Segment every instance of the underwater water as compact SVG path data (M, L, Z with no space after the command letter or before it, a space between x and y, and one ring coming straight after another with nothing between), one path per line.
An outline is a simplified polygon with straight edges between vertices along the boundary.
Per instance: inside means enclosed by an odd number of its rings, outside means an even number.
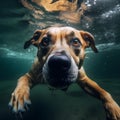
M89 10L84 11L84 16L81 17L80 23L75 23L65 19L60 19L58 16L62 15L59 11L51 12L46 11L42 6L39 6L33 2L29 0L11 0L1 0L0 7L0 120L15 120L20 119L13 115L8 108L8 103L10 99L11 94L15 87L17 82L18 78L25 73L30 69L36 55L36 49L32 46L26 50L23 49L24 42L28 40L33 34L36 29L41 29L47 26L50 26L56 24L60 24L74 27L80 29L88 31L94 35L95 39L96 45L99 51L96 55L90 48L86 50L86 58L84 63L84 67L88 76L99 84L104 89L111 93L116 102L120 105L120 32L120 0L86 0L84 1ZM32 89L31 93L31 97L32 104L29 111L23 115L23 119L36 120L63 120L67 119L72 120L105 120L105 112L102 105L101 101L98 100L88 95L80 88L76 84L71 85L66 93L57 89L53 94L46 85L39 85ZM33 6L32 9L25 4L24 2L28 3ZM71 0L68 1L72 2Z

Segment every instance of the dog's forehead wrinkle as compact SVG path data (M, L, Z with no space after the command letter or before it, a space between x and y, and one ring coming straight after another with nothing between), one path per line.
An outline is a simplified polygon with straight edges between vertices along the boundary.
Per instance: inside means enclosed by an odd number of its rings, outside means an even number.
M50 28L46 31L50 34L54 34L59 32L60 30L60 28L56 27L52 27Z
M70 31L69 35L73 36L75 34L74 31Z
M66 32L64 33L74 34L74 32L79 31L77 29L70 27L51 27L47 29L47 32L51 33L55 33L53 34L57 33L61 33Z

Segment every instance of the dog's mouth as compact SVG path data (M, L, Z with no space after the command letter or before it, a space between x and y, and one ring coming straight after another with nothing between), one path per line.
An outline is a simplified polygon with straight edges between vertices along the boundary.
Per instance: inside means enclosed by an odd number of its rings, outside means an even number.
M44 78L50 86L55 87L53 88L63 89L67 87L77 79L78 71L78 69L73 59L69 57L66 55L56 54L58 55L51 55L48 59L44 65L43 70L43 76Z

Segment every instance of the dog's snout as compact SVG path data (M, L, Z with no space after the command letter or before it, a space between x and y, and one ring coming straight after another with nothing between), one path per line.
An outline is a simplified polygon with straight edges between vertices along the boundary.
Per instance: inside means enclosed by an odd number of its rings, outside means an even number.
M69 70L69 69L71 65L71 60L66 56L68 55L54 55L49 59L48 64L49 68L53 71L65 71Z

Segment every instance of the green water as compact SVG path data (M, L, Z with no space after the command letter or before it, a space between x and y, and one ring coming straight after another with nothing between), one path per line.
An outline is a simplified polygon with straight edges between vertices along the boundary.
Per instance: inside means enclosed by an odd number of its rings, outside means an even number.
M30 38L35 30L43 27L40 25L44 23L44 27L57 23L66 25L74 27L78 29L83 29L90 32L94 35L97 48L98 48L99 52L98 54L93 53L90 48L86 50L87 54L84 64L85 69L88 76L98 83L104 89L111 93L116 102L120 105L120 32L120 16L120 0L104 0L96 0L96 4L89 0L84 1L92 4L89 11L85 12L85 16L90 17L93 22L87 22L83 20L78 24L74 24L58 19L59 12L52 13L46 12L43 8L39 7L44 13L41 19L35 19L33 16L33 11L29 10L23 6L19 0L1 0L0 7L0 120L20 120L8 109L8 103L10 99L11 94L15 87L18 79L21 75L25 74L30 68L36 55L36 49L31 46L30 49L26 50L23 49L24 42ZM98 100L88 95L80 88L76 84L71 85L66 93L62 91L58 90L53 93L50 91L46 85L39 85L33 88L31 92L31 97L32 104L29 111L23 115L23 120L105 120L105 112L102 105L101 101ZM28 0L29 2L32 0Z
M102 105L101 101L98 100L86 94L77 84L72 84L69 88L67 92L62 92L64 91L57 90L53 92L52 91L48 89L47 85L39 85L35 87L31 90L31 94L30 99L31 97L32 104L29 111L22 116L24 116L23 118L24 120L28 119L33 120L33 119L40 120L62 120L66 119L73 120L88 120L89 117L89 120L105 120L105 112ZM18 59L14 59L14 58L10 59L6 58L6 59L1 58L0 62L3 63L1 66L3 69L1 69L0 73L2 73L1 75L0 88L0 96L1 94L0 101L0 120L15 120L20 119L15 116L8 108L8 103L10 99L10 96L16 85L17 81L18 78L22 75L28 71L31 65L31 62L27 60ZM105 71L97 70L92 70L90 66L86 67L88 64L87 62L90 62L90 60L88 61L86 59L85 63L85 68L88 68L87 70L90 77L94 79L100 86L110 92L115 100L120 104L120 79L114 77L115 75L110 75L111 77L105 79L104 75L103 77ZM91 61L91 65L92 63L94 68L95 67L94 62L96 61L92 60ZM111 71L108 71L109 74L105 76L107 77L110 73L111 74ZM101 73L97 73L97 72L101 71ZM97 61L96 64L97 66Z
M33 120L33 119L40 120L63 120L67 119L72 120L87 120L89 117L89 120L105 120L105 114L103 108L102 103L96 99L88 95L84 92L76 85L74 85L70 86L70 87L66 93L63 92L58 90L53 93L44 85L42 85L35 87L31 92L31 96L32 104L29 111L28 112L24 114L24 119L28 119ZM1 105L0 112L0 119L3 120L10 120L17 119L8 109L7 103L8 103L10 96L11 91L13 91L14 86L15 88L16 81L8 80L10 81L0 82L0 86L2 86L0 89L1 100L0 107ZM99 82L100 85L105 88L112 93L113 96L116 101L120 104L120 94L119 87L118 83L119 83L117 79L110 79L111 82L109 83L105 83L103 79L102 82ZM111 90L111 88L114 88L114 90ZM116 81L116 85L115 83L114 81Z

